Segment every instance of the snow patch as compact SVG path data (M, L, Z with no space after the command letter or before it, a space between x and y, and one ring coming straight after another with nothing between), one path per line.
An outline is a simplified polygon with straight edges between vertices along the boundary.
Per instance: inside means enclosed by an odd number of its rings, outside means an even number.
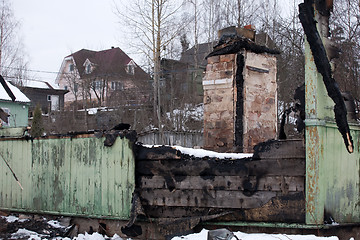
M175 149L180 151L181 153L200 158L207 157L212 157L222 159L237 159L248 158L253 156L253 154L243 153L220 153L208 150L188 148L180 146L169 146ZM145 147L149 148L156 147L160 147L160 145L142 145Z
M22 239L28 237L28 239L38 240L39 239L43 239L41 238L47 236L45 235L39 234L35 232L27 230L28 229L21 228L23 229L18 229L18 231L12 234L12 239Z
M10 215L11 216L4 217L6 216L2 216L0 217L6 219L7 222L12 223L16 221L20 222L24 222L29 220L27 219L19 219L18 217Z
M234 232L235 236L239 239L244 240L260 240L258 239L265 240L290 240L288 239L295 240L339 240L339 238L334 236L332 237L318 237L314 235L297 235L275 234L248 234L240 232ZM173 240L207 240L208 230L204 229L199 233L191 234L185 236L175 237L171 239ZM232 240L236 239L237 238L233 237Z
M253 154L241 153L220 153L212 151L201 149L186 148L181 146L171 146L174 148L185 154L189 154L188 155L201 158L206 157L213 157L221 159L235 159L248 158L253 156Z
M66 227L61 225L59 221L53 220L46 222L51 226L55 228L66 228Z
M80 234L76 237L72 239L76 240L102 240L109 239L108 237L105 238L104 236L96 232L92 234L84 233L86 234ZM124 239L120 238L116 233L111 239L114 240L122 240Z

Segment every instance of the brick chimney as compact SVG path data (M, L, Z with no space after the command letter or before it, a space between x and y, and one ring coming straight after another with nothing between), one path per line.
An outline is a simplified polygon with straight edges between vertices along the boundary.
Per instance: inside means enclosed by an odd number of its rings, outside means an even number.
M210 149L220 152L242 152L251 153L255 145L266 140L276 138L277 126L277 94L276 71L276 57L277 51L261 46L255 44L252 40L238 33L244 30L233 27L232 31L227 28L226 31L219 31L219 34L224 33L220 38L219 43L209 55L206 73L203 79L204 99L204 148Z

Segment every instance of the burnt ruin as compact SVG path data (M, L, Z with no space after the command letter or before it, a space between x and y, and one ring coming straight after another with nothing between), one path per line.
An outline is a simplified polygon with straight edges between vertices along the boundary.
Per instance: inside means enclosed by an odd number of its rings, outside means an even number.
M207 56L208 63L205 76L203 80L204 96L204 148L222 152L252 152L255 145L259 143L267 140L276 138L277 126L277 94L276 71L276 58L274 54L278 54L279 52L257 44L251 39L244 36L251 36L252 30L232 27L218 31L221 36L218 44L214 47L214 51Z
M347 112L343 97L335 80L332 76L332 70L326 50L322 41L322 37L327 38L329 34L328 22L332 5L326 1L316 1L317 8L318 12L322 15L321 20L326 22L326 24L320 23L321 27L321 33L318 31L314 17L314 8L313 6L314 0L306 0L301 4L299 6L299 17L305 33L307 41L308 41L311 49L318 72L322 75L325 86L329 96L335 102L334 110L336 123L344 141L346 147L349 153L353 153L354 146L347 119Z

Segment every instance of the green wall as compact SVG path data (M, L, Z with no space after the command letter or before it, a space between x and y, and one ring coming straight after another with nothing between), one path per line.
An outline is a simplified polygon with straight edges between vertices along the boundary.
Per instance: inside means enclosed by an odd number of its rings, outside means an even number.
M130 214L131 199L135 184L134 168L135 168L131 142L127 139L118 137L113 147L104 147L104 138L87 137L85 138L64 138L25 140L0 140L0 153L7 161L16 174L23 187L23 191L14 179L10 171L1 158L0 161L0 209L16 211L20 211L78 216L95 217L119 219L128 219Z
M28 114L29 104L27 103L16 102L4 101L0 101L0 108L6 108L10 110L9 125L10 126L3 126L6 127L24 127L28 126Z
M354 152L350 154L347 151L342 137L338 130L335 122L333 109L334 105L333 101L329 98L321 75L318 73L308 44L306 42L305 47L305 59L306 67L305 71L306 93L306 159L306 223L309 224L319 225L323 224L325 215L330 216L338 223L360 223L360 169L359 165L360 155L360 126L357 122L349 123L354 144Z

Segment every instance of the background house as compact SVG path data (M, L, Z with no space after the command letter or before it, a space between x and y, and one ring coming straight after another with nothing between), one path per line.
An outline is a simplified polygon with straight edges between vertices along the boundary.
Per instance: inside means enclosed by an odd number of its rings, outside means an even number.
M69 91L64 97L65 107L71 107L80 108L98 106L116 107L121 106L133 106L147 104L152 93L149 75L144 71L126 54L119 48L111 48L111 49L100 51L95 51L83 49L72 54L64 58L58 75L56 79L56 84L59 84L60 88Z
M7 81L3 81L0 85L0 109L8 115L8 118L5 120L0 120L2 124L2 127L8 128L11 127L24 127L28 126L28 113L30 101L19 89ZM15 97L15 101L12 100L8 93L5 89L3 84L6 84L11 91Z
M213 50L213 43L203 43L182 52L180 60L166 59L165 58L161 60L161 65L162 73L161 84L166 101L174 101L170 105L178 108L182 108L184 104L199 104L203 102L203 98L202 77L203 79L207 63L206 56Z
M27 80L22 82L22 86L18 86L21 91L31 100L29 111L31 117L33 111L37 105L40 105L42 112L46 114L52 111L56 111L64 109L64 96L68 91L52 85L49 82L31 80Z

